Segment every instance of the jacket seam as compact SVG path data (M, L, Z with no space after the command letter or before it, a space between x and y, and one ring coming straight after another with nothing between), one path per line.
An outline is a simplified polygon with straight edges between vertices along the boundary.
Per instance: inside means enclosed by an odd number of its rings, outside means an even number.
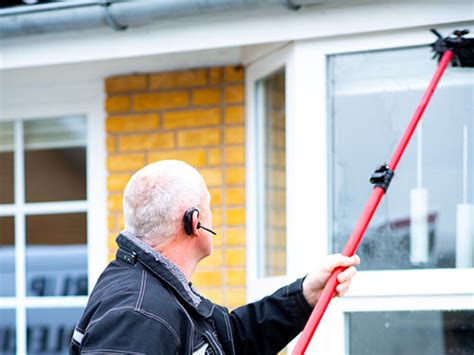
M229 339L230 339L232 347L234 347L234 343L232 334L231 329L230 323L229 316L226 312L223 312L224 316L224 320L225 322L228 335Z
M193 353L191 352L194 346L194 338L195 326L191 318L188 313L178 300L176 299L178 305L183 311L190 322L191 324L190 338L189 349L189 354Z
M89 350L82 350L81 353L89 353L106 352L110 352L127 354L138 355L144 355L147 353L139 352L134 352L121 350L113 349L93 349Z
M165 326L165 327L173 336L179 349L180 343L179 338L177 334L171 326L170 324L160 317L151 313L141 310L137 310L130 306L125 306L121 307L118 307L110 309L99 318L91 322L86 329L87 333L95 325L103 319L112 312L116 311L129 310L136 312L156 321Z
M144 292L144 284L145 274L145 270L142 270L142 275L141 279L140 290L138 295L136 304L135 305L135 310L138 310L140 306L140 300Z

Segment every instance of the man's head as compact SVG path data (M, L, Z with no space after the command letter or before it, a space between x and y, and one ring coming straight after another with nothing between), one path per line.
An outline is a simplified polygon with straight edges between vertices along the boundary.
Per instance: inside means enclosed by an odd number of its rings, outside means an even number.
M170 242L173 238L186 236L188 238L193 238L186 235L183 225L183 217L186 210L192 207L199 208L199 218L203 224L212 227L212 217L210 209L210 196L203 178L195 168L181 161L171 160L163 160L146 166L134 174L127 184L124 193L123 204L125 223L125 229L152 245L157 246ZM208 246L204 243L203 249L209 248L208 254L212 249L212 245Z

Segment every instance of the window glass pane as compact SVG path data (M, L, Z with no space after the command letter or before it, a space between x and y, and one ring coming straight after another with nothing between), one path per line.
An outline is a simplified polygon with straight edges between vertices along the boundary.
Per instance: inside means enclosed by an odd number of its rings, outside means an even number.
M448 67L424 115L421 138L415 134L399 164L387 195L383 198L357 252L362 257L361 270L463 267L473 267L474 225L474 181L473 177L474 157L474 70ZM375 167L389 160L435 71L436 62L431 60L430 47L421 47L383 51L330 56L330 114L332 118L332 218L333 252L341 252L372 190L368 180Z
M43 215L26 216L26 256L27 296L54 296L87 295L87 218L85 213L75 213L71 214Z
M260 223L264 223L261 229L260 256L264 264L260 267L260 276L273 276L286 274L286 151L285 132L286 128L285 107L285 73L284 68L262 80L259 84L260 97L262 108L263 130L263 150L260 164L262 168L261 175L262 181L260 185L262 198L260 202L262 214Z
M25 156L25 174L26 202L32 202L82 200L86 199L86 121L84 117L66 117L62 118L25 121L24 126Z
M14 202L14 156L13 152L14 148L14 126L12 122L0 122L0 204L8 204Z
M0 297L8 297L15 296L15 250L14 217L0 217Z
M404 354L431 355L457 354L461 355L474 354L474 311L428 311L376 312L348 313L349 345L351 355L373 354L386 355Z
M28 354L36 354L51 355L68 354L68 347L76 324L82 313L82 309L76 308L56 308L54 309L31 309L27 310L27 344Z
M0 354L9 355L14 355L16 352L16 327L15 310L11 309L0 309Z

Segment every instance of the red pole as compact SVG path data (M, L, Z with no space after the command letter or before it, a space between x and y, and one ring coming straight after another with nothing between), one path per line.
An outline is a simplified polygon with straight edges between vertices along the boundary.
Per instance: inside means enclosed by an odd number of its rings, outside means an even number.
M452 59L453 53L450 49L444 52L435 73L424 95L398 145L388 165L391 170L395 171L400 159L408 144L422 115L432 96L442 75ZM294 355L299 355L304 354L311 340L313 335L323 316L336 289L337 283L337 276L346 268L340 267L334 270L325 286L317 303L292 353ZM376 186L372 191L364 209L345 246L342 254L348 256L354 255L357 248L369 223L385 192L383 188Z

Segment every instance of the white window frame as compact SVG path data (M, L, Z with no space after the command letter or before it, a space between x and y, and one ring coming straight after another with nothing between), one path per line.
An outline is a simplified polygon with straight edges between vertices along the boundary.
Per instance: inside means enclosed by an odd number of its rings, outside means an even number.
M246 79L247 101L247 253L247 297L249 301L257 299L280 286L315 269L319 260L329 253L331 247L330 194L331 186L329 165L330 161L329 139L331 118L327 110L328 91L327 61L329 56L338 54L401 48L431 44L435 39L428 29L434 27L444 33L449 33L460 27L474 30L474 24L463 23L446 25L437 24L415 29L402 28L395 30L294 42L287 50L287 142L287 258L288 274L286 278L270 280L256 278L256 217L255 205L256 188L253 183L257 172L254 161L255 143L255 83L271 65L273 58L278 58L278 51L248 66ZM466 281L474 279L474 268L468 269L443 269L368 271L359 272L346 296L332 301L308 349L307 354L348 354L348 335L345 328L345 318L348 312L361 311L436 310L474 310L474 284ZM432 55L427 48L427 56Z
M16 345L17 353L26 353L26 331L27 309L48 308L66 308L85 307L89 296L37 297L26 296L25 243L25 216L35 214L87 212L88 291L91 291L107 262L107 230L106 185L105 126L105 113L102 105L105 99L102 80L89 82L47 87L32 85L28 87L2 87L0 115L0 121L14 122L15 152L24 152L22 124L25 120L31 120L74 115L86 116L87 122L86 166L87 182L87 201L24 203L24 154L14 154L15 188L15 204L0 205L0 216L15 216L15 297L0 298L0 309L16 309Z

